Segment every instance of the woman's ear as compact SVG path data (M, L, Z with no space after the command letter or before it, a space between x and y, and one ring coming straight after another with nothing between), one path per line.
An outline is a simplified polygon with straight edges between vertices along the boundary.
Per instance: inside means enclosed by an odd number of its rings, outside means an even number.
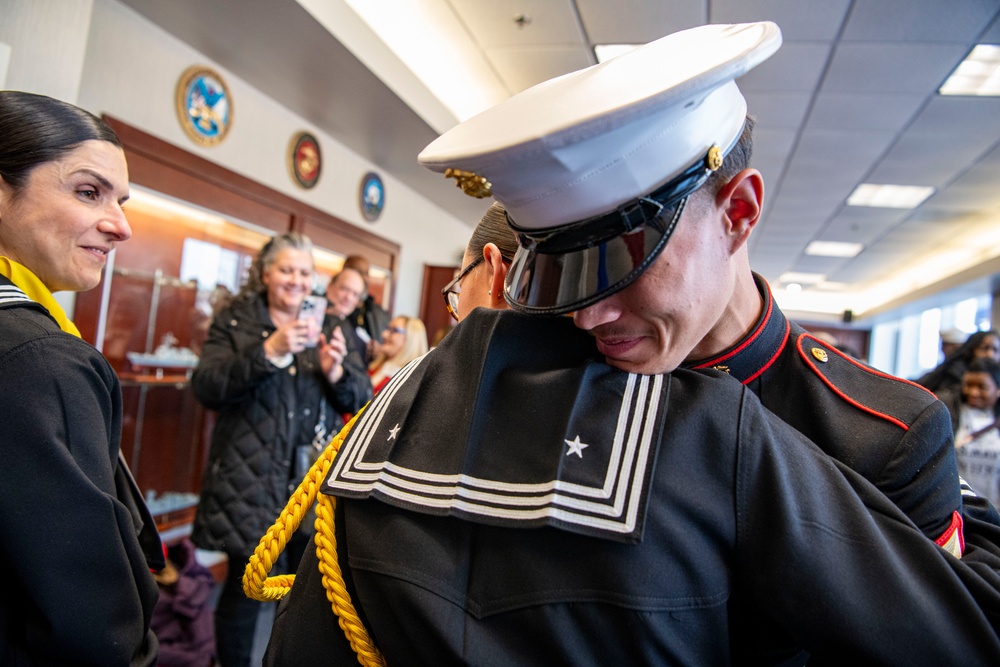
M503 292L504 282L508 267L498 247L493 243L487 243L483 250L484 262L488 268L489 274L489 303L491 309L502 309L507 307Z

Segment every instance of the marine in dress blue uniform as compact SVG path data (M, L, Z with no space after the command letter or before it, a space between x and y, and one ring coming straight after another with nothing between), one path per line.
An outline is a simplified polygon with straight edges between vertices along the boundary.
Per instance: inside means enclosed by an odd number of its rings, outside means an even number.
M603 364L590 339L568 320L476 309L432 352L401 370L363 413L342 445L321 491L336 496L338 560L363 620L390 665L460 664L491 665L607 664L694 665L764 664L803 649L837 664L946 664L959 650L967 664L990 664L1000 649L991 627L1000 608L984 589L987 612L965 590L964 580L975 578L968 565L934 545L874 486L818 449L761 407L753 393L722 372L681 370L669 375L647 376L626 373ZM324 593L315 552L306 554L290 594L278 609L266 665L336 664L354 659Z
M402 372L356 423L336 459L322 492L338 497L338 554L363 620L392 664L696 664L771 663L805 649L816 659L861 664L937 664L959 653L972 664L995 662L998 598L972 565L957 558L957 476L943 460L944 521L929 514L920 527L936 539L953 529L942 550L871 483L760 407L752 393L722 372L681 370L669 375L638 376L601 364L588 337L565 319L474 313L431 353ZM424 165L456 175L469 192L491 186L522 242L505 284L509 303L523 311L555 315L585 308L630 285L647 270L671 239L689 195L706 182L741 136L747 106L732 80L771 55L781 41L775 25L709 26L669 36L612 61L536 87L449 131L419 156ZM344 650L311 556L279 613L268 654L271 664L307 664ZM912 604L920 609L913 616L896 613ZM920 409L899 412L919 422ZM934 400L918 394L932 415Z

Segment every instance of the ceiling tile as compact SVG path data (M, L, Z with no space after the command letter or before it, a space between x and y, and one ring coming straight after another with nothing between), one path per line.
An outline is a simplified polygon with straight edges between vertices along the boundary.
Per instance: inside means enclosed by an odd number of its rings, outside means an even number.
M486 50L498 47L551 46L557 45L589 47L578 22L572 0L492 0L488 3L477 0L448 0L463 23L482 48ZM514 21L517 15L523 15L531 20L523 26Z
M861 243L867 246L881 238L891 229L901 222L910 212L891 209L879 209L846 206L826 224L817 240Z
M708 23L707 0L672 0L668 2L653 0L617 0L610 2L603 0L576 0L583 26L592 44L611 43L645 43L674 32Z
M792 271L804 273L813 273L822 274L827 276L834 272L837 268L845 263L844 258L815 256L802 254L796 259Z
M841 38L845 41L930 41L971 43L976 39L986 24L995 17L997 6L995 0L949 0L945 2L938 0L856 0Z
M994 20L990 27L984 32L982 36L977 39L978 43L1000 44L1000 14L998 14L998 18Z
M949 137L960 137L977 138L982 149L973 154L977 156L1000 140L1000 97L956 97L935 95L914 119L907 129L912 132L932 133Z
M934 195L927 203L939 209L953 211L975 211L985 209L1000 210L1000 163L990 162L982 162L962 175L945 188Z
M819 81L830 53L831 45L822 43L798 42L785 42L775 55L737 80L741 90L748 91L788 92L801 91L813 91Z
M807 127L819 129L863 130L885 130L896 131L907 124L925 102L926 96L921 94L845 93L824 91L817 96L808 118Z
M738 23L765 20L775 21L781 29L784 41L831 41L835 39L841 27L850 5L850 0L712 0L709 19L710 23Z
M871 183L941 187L957 177L970 162L978 158L986 148L976 137L968 136L955 137L937 133L923 132L906 132L878 163L866 180Z
M757 122L755 132L756 137L762 128L783 129L796 129L801 126L812 99L812 94L808 92L769 92L748 90L741 88L748 105L748 114L754 117Z
M822 92L902 93L928 93L935 90L966 54L967 48L963 45L948 44L878 43L841 43L837 48L822 85Z

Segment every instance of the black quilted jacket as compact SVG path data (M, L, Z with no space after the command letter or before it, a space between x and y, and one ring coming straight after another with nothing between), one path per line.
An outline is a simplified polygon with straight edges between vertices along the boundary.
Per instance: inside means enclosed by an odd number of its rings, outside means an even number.
M278 368L265 359L262 342L276 330L267 312L266 295L250 301L238 301L215 316L197 369L192 376L192 388L199 402L218 412L192 538L197 547L248 557L259 540L281 511L298 481L292 479L295 446L310 443L319 418L321 403L326 402L325 419L327 438L336 434L343 425L341 414L358 411L371 397L371 385L365 370L347 364L341 381L331 386L323 376L315 348L296 354L293 364L286 368Z

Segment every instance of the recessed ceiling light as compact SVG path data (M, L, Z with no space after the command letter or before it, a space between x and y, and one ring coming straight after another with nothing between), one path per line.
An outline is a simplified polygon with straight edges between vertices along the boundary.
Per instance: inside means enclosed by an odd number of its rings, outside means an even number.
M600 44L594 46L594 50L598 63L602 63L622 54L637 48L640 44Z
M809 255L835 257L843 257L847 258L854 257L864 248L863 244L855 243L824 241L813 241L805 248L805 253Z
M1000 96L1000 45L982 44L975 46L963 62L959 64L939 90L940 95L995 96Z
M787 285L791 283L797 283L800 285L813 285L822 281L825 279L825 275L816 273L785 272L779 277L779 281Z
M907 209L916 208L934 192L934 187L892 185L860 184L847 199L847 204L851 206L860 206Z

